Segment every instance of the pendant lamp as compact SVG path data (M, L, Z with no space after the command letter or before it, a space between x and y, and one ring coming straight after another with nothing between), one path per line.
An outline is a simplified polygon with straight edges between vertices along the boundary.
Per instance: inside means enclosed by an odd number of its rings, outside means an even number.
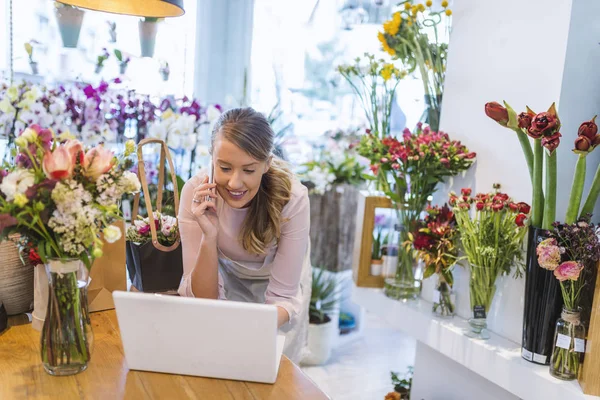
M169 17L175 17L183 15L185 11L183 5L183 0L60 0L59 2L64 4L92 10L118 14L130 15L144 17L154 17L158 18Z

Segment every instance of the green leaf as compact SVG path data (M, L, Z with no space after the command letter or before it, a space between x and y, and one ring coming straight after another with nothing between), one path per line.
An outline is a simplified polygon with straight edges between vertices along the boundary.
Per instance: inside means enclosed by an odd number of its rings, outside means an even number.
M122 52L120 50L116 49L115 48L114 53L116 57L119 61L122 61Z
M93 260L90 260L87 253L85 252L84 251L81 255L81 259L88 270L88 271L92 269L91 268Z
M508 128L513 129L513 130L518 129L518 118L517 114L514 110L506 101L503 101L504 104L508 112L508 115L509 119L507 125Z

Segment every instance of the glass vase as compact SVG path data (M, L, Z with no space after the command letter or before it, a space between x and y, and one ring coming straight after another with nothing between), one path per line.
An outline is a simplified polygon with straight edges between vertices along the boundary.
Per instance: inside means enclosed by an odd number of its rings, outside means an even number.
M468 320L471 330L467 332L467 336L478 339L489 339L489 333L487 329L487 313L489 312L495 292L495 283L496 275L492 268L482 267L470 263L470 281L469 285L470 291L470 303L473 313L473 317Z
M422 268L422 264L414 258L411 251L407 251L399 246L398 265L395 277L385 279L384 284L384 292L387 297L399 300L412 300L417 299L421 292L422 278L423 273Z
M435 315L439 317L446 318L451 318L454 316L456 307L455 306L454 294L453 293L452 288L440 275L439 280L434 293L434 298L432 310Z
M556 323L554 338L554 345L550 362L550 374L554 377L563 380L573 380L577 378L582 356L585 350L585 327L580 321L580 313L581 309L573 310L563 307L561 316Z
M52 259L45 265L49 281L49 292L48 305L41 338L41 356L44 369L51 375L61 376L76 374L85 370L89 362L93 343L93 334L92 334L87 302L88 270L79 259Z

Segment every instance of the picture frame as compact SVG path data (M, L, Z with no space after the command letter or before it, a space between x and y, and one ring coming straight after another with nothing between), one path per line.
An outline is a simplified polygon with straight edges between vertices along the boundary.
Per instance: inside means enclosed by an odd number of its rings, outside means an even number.
M352 266L353 276L353 280L358 287L383 288L386 275L371 275L371 259L373 244L373 235L375 227L375 217L377 208L394 209L392 201L387 197L371 193L367 191L360 191L358 200L356 224Z

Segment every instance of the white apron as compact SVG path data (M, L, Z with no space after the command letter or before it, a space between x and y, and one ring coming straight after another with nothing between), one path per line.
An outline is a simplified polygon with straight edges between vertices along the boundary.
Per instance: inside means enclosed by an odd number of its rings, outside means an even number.
M243 262L243 263L230 259L218 248L219 258L219 272L223 280L225 295L227 300L265 304L265 295L271 274L272 260L267 257L262 263ZM301 275L299 293L301 300L301 311L295 322L286 324L280 329L280 334L284 334L286 338L283 353L293 362L297 364L301 360L307 344L307 339L309 319L308 315L312 284L312 272L310 260L310 242L304 258Z

